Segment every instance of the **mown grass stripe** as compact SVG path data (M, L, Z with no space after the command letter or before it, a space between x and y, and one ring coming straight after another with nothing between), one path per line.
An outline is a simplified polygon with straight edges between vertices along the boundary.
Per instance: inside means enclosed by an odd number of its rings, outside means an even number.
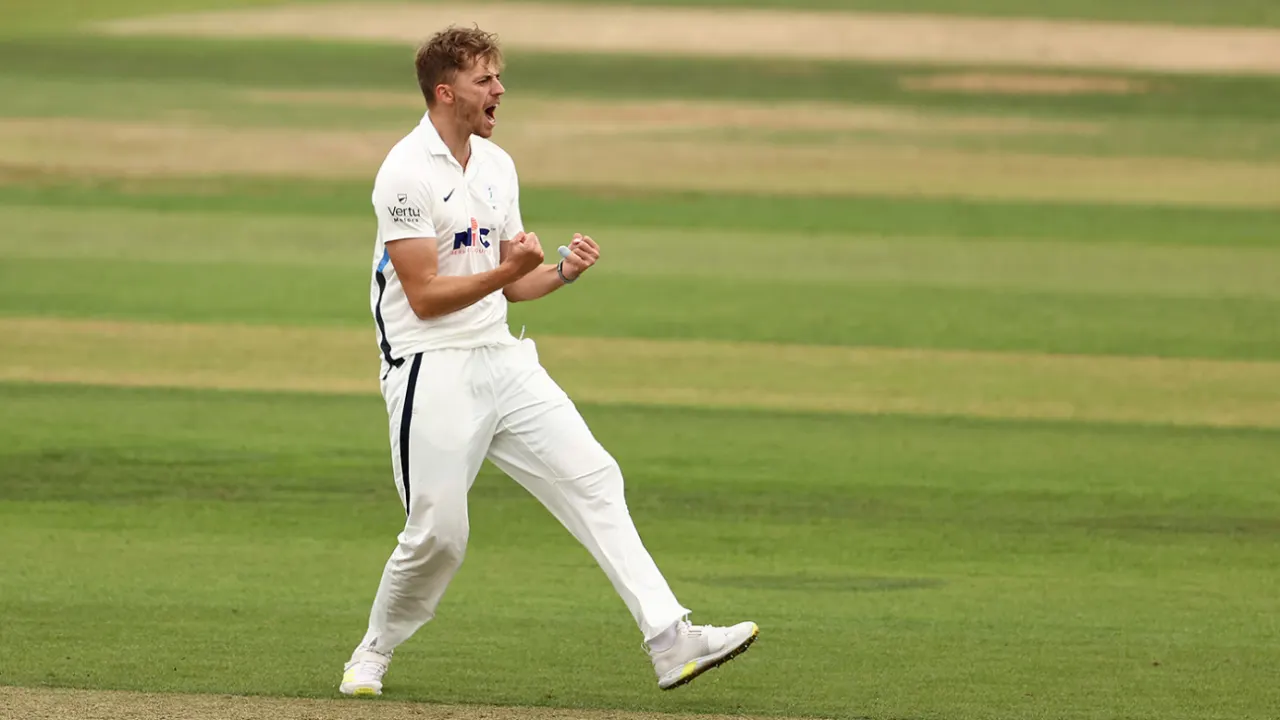
M995 153L885 145L866 141L790 147L713 137L695 139L635 136L549 135L518 127L504 138L504 148L519 159L522 181L547 186L612 185L638 189L832 196L870 194L904 197L938 197L1269 208L1280 208L1280 162L1178 158L1119 158L1020 152ZM342 131L204 127L178 123L127 123L66 119L0 119L0 149L11 172L37 173L48 165L81 176L140 177L247 175L349 179L369 177L403 133L399 131Z
M835 198L634 190L604 186L551 188L524 183L521 189L523 211L527 224L569 222L616 227L744 230L971 238L1012 237L1022 240L1065 239L1087 242L1228 246L1280 246L1280 211L1268 209L1232 209L1053 202L1031 202L855 196ZM367 181L230 177L146 179L86 178L46 172L23 173L0 167L0 204L39 214L41 208L115 208L172 212L221 212L241 214L370 217Z
M1259 362L863 348L841 348L728 342L549 337L537 340L543 362L574 397L585 402L845 413L1091 421L1218 427L1280 428L1280 362ZM0 320L0 334L7 339L0 353L0 380L114 385L353 393L377 393L377 348L369 332L350 330L111 322L13 318Z

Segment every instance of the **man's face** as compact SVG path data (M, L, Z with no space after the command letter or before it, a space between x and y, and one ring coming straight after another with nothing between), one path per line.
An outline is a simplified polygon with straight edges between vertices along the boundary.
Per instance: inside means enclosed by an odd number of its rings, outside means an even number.
M459 71L451 85L454 99L453 112L459 126L480 137L489 138L496 124L496 111L505 90L499 78L499 70L492 60L481 58L472 63L469 67Z

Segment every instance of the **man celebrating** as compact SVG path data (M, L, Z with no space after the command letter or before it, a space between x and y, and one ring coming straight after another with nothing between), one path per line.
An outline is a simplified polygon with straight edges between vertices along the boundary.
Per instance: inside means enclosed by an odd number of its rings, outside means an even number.
M469 532L467 495L485 457L527 489L590 551L636 619L662 689L677 687L745 650L759 634L754 622L727 627L693 626L645 547L629 515L619 465L593 436L567 395L541 367L532 340L514 338L507 327L507 303L538 299L580 278L600 257L600 247L587 235L575 235L560 263L545 265L538 237L523 230L516 170L510 156L490 141L504 89L500 79L502 56L494 36L476 29L449 28L418 49L415 65L428 110L420 124L391 149L376 177L372 199L378 220L370 298L381 354L381 389L388 409L394 477L408 520L385 567L372 607L367 633L345 666L340 691L349 695L378 695L394 650L434 616L438 603L463 560Z

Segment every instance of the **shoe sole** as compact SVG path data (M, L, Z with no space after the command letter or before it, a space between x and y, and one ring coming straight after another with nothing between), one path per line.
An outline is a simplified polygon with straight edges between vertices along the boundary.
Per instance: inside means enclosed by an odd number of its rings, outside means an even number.
M728 653L714 660L701 665L694 661L686 665L686 672L673 683L660 689L664 690L672 690L683 686L710 670L720 667L746 651L755 641L759 635L759 627L755 626L751 635L744 641Z
M376 697L381 695L381 689L366 686L351 688L340 686L340 693L349 697L359 697L361 698Z

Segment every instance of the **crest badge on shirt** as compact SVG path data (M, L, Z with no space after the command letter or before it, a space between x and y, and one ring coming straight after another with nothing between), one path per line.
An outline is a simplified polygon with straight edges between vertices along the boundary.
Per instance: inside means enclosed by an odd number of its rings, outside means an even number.
M422 220L423 215L421 209L407 204L409 197L407 193L399 193L396 195L397 205L385 205L385 207L389 218L395 223L414 223Z

